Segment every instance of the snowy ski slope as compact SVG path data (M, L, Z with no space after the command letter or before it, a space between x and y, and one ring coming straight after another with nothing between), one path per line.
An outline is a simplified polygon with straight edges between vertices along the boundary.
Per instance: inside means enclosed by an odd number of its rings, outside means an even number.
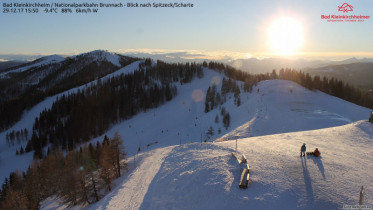
M358 121L347 125L324 129L263 136L242 139L238 139L238 150L247 156L251 169L249 187L245 190L238 188L241 172L236 160L232 157L231 153L235 148L235 140L221 142L207 143L194 143L157 149L143 154L144 158L134 166L131 160L131 170L125 179L121 180L117 187L110 193L97 203L87 207L86 209L340 209L345 205L357 205L359 200L359 192L362 185L366 188L365 205L373 205L373 188L370 183L373 178L373 163L371 159L373 152L373 126L366 121ZM309 151L317 147L321 150L321 158L309 157L299 157L299 148L305 142Z
M141 153L135 165L131 156L131 171L117 182L117 187L99 202L86 208L93 209L230 209L249 207L267 209L293 209L299 207L309 209L314 206L322 208L340 208L344 204L356 204L359 188L363 185L367 185L366 192L373 190L367 186L370 181L373 168L370 158L373 154L372 150L373 126L362 121L367 119L370 110L317 91L310 91L290 81L273 80L260 82L251 93L241 93L241 106L234 105L233 95L227 95L227 101L222 106L230 113L231 122L227 131L223 126L219 109L204 113L204 101L207 88L215 83L220 91L223 75L204 68L204 77L200 79L196 78L189 84L177 84L178 94L173 100L157 108L139 114L128 120L112 126L106 135L112 136L116 130L122 136L128 155L133 156L141 147ZM27 112L20 121L7 131L0 133L0 139L4 139L0 144L0 181L8 176L11 171L26 169L32 158L32 153L15 157L15 151L20 145L9 148L5 142L5 135L8 131L27 128L31 130L35 118L43 110L50 107L57 97L84 88L85 85L46 99ZM252 168L251 183L246 191L238 190L239 168L230 154L234 150L235 142L227 140L239 138L239 150L244 153L249 160ZM302 159L298 156L300 145L305 142L309 150L318 146L322 154L322 159ZM108 77L124 72L134 72L141 60L107 76ZM43 205L43 209L58 208L56 204L51 201ZM209 140L205 134L210 126L215 130L213 135ZM190 142L213 141L219 139L223 142L189 144ZM90 141L102 141L103 135ZM366 198L368 202L372 203L371 195ZM216 115L220 122L214 122Z

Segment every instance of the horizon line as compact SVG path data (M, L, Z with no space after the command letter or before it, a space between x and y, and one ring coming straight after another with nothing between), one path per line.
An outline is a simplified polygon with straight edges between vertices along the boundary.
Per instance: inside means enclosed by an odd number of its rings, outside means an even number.
M260 60L268 58L298 59L323 60L328 60L332 59L336 61L347 60L345 59L354 58L360 59L369 58L373 58L373 52L362 52L364 51L351 52L296 52L292 54L284 54L276 52L261 52L257 53L243 52L238 52L222 50L213 51L201 50L178 50L156 49L138 48L140 49L130 49L108 50L101 50L103 51L107 51L111 53L115 53L125 55L147 54L152 55L164 55L173 54L177 56L165 56L171 59L196 60L229 60L250 59L254 58ZM90 52L95 51L95 50L82 51L74 50L74 52L66 53L68 52L46 53L6 53L0 52L0 56L33 56L40 57L52 55L68 56L72 56ZM0 61L4 62L7 61L12 61L12 59L8 59L0 58Z

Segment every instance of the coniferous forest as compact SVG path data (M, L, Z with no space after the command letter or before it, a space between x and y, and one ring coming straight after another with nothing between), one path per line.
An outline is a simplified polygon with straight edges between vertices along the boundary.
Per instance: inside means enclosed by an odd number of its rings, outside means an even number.
M63 96L55 101L51 108L42 112L39 117L35 119L31 137L25 149L26 152L35 151L35 156L41 159L44 155L44 147L51 144L53 148L62 148L62 150L72 150L75 146L86 142L90 139L104 134L111 125L130 118L138 113L138 112L157 107L161 104L171 100L177 93L177 88L173 83L177 82L184 83L190 82L193 77L203 77L203 72L200 65L192 64L167 64L160 61L155 67L148 66L146 72L144 69L136 71L132 74L121 75L116 77L111 78L105 81L97 80L96 84L90 86L81 91L67 96Z

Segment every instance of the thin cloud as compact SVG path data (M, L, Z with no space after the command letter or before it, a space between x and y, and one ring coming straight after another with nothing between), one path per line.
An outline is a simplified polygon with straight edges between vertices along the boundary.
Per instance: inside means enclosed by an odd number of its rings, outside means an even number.
M142 53L158 55L166 55L172 57L179 57L183 59L191 59L189 60L202 59L212 60L233 59L250 58L252 54L239 52L223 51L215 51L193 50L175 50L153 49L121 49L117 52L121 53L130 54L140 54Z

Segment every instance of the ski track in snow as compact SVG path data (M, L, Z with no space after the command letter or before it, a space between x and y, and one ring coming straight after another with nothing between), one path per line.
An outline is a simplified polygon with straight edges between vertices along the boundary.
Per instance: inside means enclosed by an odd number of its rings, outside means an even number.
M131 209L139 209L151 183L153 179L161 167L163 163L165 157L171 152L174 147L170 146L170 147L158 149L148 152L139 165L128 177L120 186L118 186L101 200L98 203L88 207L85 209L110 209L115 210L124 209L122 210Z

